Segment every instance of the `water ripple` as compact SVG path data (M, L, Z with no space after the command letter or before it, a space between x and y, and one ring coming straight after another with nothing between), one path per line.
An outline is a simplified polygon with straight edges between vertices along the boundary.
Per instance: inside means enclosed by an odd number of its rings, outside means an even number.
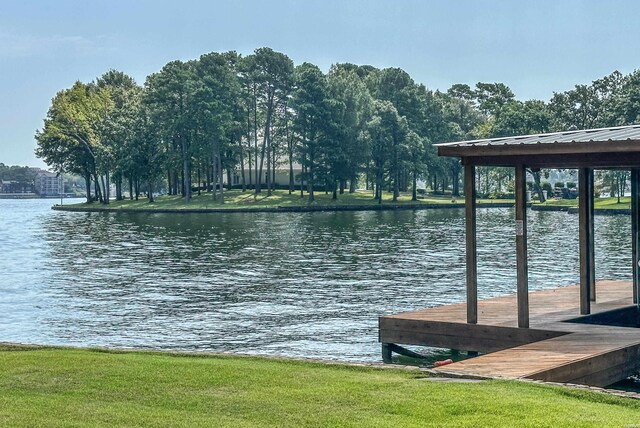
M464 210L442 210L383 212L204 214L121 214L53 212L48 200L13 201L0 199L0 271L4 273L0 280L0 341L208 351L239 351L252 353L378 361L377 317L383 314L465 301ZM563 213L531 212L529 220L530 288L537 289L578 282L578 217ZM483 298L515 292L515 254L513 209L479 209L478 214L479 296ZM596 217L596 277L631 279L629 217Z

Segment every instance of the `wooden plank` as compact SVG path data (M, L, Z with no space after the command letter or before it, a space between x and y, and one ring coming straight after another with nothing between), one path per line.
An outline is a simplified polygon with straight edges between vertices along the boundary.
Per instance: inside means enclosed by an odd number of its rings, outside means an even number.
M396 330L380 330L380 339L387 343L422 346L427 343L432 347L482 352L493 352L525 344L527 342L512 341L508 341L498 337L485 337L479 338L475 336L450 335L434 334Z
M526 197L526 171L524 165L520 164L515 167L515 211L516 233L516 253L517 275L517 296L518 318L518 328L529 328L529 311L528 288L528 269L527 246Z
M395 331L401 331L406 335L416 334L425 335L460 336L472 336L479 339L488 338L497 338L508 342L527 343L543 340L559 336L565 333L555 330L549 330L525 328L518 328L488 325L417 320L382 317L379 320L379 326L381 337L381 342L394 342L382 334L390 334Z
M548 370L544 370L530 375L522 376L527 378L546 381L585 384L603 387L632 375L640 365L640 344L628 343L616 349L614 344L610 350L600 353L594 352L580 358L559 365ZM585 347L593 347L595 341L598 337L585 338L583 334L581 345Z
M475 324L478 320L477 305L477 259L476 236L476 186L475 167L472 165L464 165L464 171L465 218L466 258L466 284L467 306L467 323Z
M470 324L466 322L466 303L418 310L379 318L379 339L384 343L430 346L484 352L488 354L445 366L441 371L463 374L473 374L494 377L527 377L562 382L571 382L603 386L622 379L640 368L640 329L607 325L566 322L578 317L580 285L529 292L531 315L529 328L517 328L516 295L496 297L478 302L478 310L483 323ZM590 305L593 314L633 308L631 281L598 281L598 301Z
M586 315L590 313L590 294L591 284L590 247L592 228L592 224L590 221L590 213L588 200L589 198L589 182L590 170L587 168L580 168L578 172L579 174L579 229L580 251L580 314Z

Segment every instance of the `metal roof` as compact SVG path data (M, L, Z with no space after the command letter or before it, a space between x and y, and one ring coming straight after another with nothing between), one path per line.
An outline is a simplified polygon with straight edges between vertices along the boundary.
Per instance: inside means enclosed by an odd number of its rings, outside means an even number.
M576 130L551 133L484 139L474 140L437 144L438 147L456 147L503 146L543 144L581 143L596 142L618 142L637 141L640 145L640 125L625 126L582 130Z
M533 167L574 168L582 167L603 168L615 167L620 168L640 168L640 125L625 126L582 130L573 130L561 132L464 141L438 144L437 148L439 156L453 156L462 158L463 162L476 165L511 166L523 164Z

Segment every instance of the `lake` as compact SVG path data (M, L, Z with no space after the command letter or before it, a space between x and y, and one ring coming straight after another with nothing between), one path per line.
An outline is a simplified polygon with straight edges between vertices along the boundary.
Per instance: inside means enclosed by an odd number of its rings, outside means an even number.
M377 341L377 317L384 314L464 301L465 291L464 241L464 211L456 208L418 211L203 214L132 214L59 212L49 209L55 200L30 200L0 200L0 341L27 343L248 353L375 362L380 361L380 347ZM573 284L578 281L578 216L560 212L529 212L530 290ZM479 298L515 293L515 248L513 210L501 208L478 209ZM628 216L596 216L596 278L631 279L630 220Z

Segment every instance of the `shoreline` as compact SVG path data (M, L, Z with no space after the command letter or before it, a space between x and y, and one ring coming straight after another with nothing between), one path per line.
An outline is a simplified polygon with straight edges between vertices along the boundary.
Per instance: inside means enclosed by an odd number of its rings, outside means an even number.
M562 205L532 205L531 208L534 211L561 211L566 212L569 214L578 214L578 207ZM631 209L629 208L594 208L594 215L631 215Z
M88 207L73 205L67 206L55 204L51 209L57 211L77 212L144 213L182 213L186 214L201 213L247 213L258 212L262 213L303 212L359 211L386 211L409 210L448 209L464 209L464 203L420 203L416 204L396 204L366 205L345 205L323 206L292 206L258 207L253 208L249 207L211 208L130 208ZM509 208L515 205L513 202L498 202L494 203L477 203L477 208ZM531 207L530 202L526 206Z
M410 373L419 373L434 378L463 381L486 381L499 379L533 384L553 386L577 390L590 391L616 397L640 400L640 392L603 387L598 387L579 384L515 378L509 379L478 375L468 375L456 373L450 373L445 370L434 370L433 367L398 363L389 364L380 362L350 361L294 356L264 354L255 354L219 351L191 351L153 348L154 347L124 348L102 346L49 345L0 341L0 352L14 352L48 350L67 352L80 351L93 352L116 355L120 354L156 356L181 357L200 359L214 359L218 358L248 360L259 360L286 363L297 363L333 367L347 367L359 369L369 369L385 371L404 371Z

